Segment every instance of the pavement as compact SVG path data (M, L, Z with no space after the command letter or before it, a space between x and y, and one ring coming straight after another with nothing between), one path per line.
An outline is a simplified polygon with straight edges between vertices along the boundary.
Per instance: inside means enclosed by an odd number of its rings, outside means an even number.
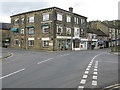
M14 56L8 58L2 62L2 77L0 77L0 78L3 82L2 86L4 87L2 88L76 88L80 89L83 88L90 88L94 89L95 88L104 88L113 85L118 84L118 56L110 53L110 49L91 50L85 51L73 51L57 52L59 51L53 52L46 52L34 51L22 50L4 49L3 51L5 52L9 52L14 53Z

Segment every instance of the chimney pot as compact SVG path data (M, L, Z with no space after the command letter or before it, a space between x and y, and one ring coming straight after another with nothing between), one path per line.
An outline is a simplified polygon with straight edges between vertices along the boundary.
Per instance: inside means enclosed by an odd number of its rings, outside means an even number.
M73 8L71 7L69 7L69 12L73 13Z

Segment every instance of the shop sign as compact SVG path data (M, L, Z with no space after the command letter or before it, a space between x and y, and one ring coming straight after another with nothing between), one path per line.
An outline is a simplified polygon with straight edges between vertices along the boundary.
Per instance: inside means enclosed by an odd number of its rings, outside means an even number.
M53 46L53 43L49 43L50 46Z

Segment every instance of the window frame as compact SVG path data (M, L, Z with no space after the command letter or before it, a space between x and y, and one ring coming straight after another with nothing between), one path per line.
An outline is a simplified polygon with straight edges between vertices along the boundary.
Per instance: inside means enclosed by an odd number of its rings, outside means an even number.
M49 48L49 40L46 40L42 41L42 47L45 48Z
M46 13L42 14L42 20L45 21L49 21L50 19L50 14L49 13ZM47 18L46 19L46 17L47 17Z
M61 13L57 13L57 20L59 21L63 21L63 14Z
M33 17L35 16L32 16L28 18L28 22L30 23L34 23L35 18Z

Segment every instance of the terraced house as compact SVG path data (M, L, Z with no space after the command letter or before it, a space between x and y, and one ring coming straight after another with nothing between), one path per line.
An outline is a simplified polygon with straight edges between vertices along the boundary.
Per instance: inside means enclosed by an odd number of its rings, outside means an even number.
M87 19L88 18L75 13L73 13L73 8L69 8L69 11L56 7L52 7L50 8L49 8L33 11L22 13L11 16L12 29L11 30L11 47L14 48L32 49L43 50L53 50L51 51L58 50L74 50L78 48L79 48L81 38L85 38L86 34L85 30L84 29L86 25Z

